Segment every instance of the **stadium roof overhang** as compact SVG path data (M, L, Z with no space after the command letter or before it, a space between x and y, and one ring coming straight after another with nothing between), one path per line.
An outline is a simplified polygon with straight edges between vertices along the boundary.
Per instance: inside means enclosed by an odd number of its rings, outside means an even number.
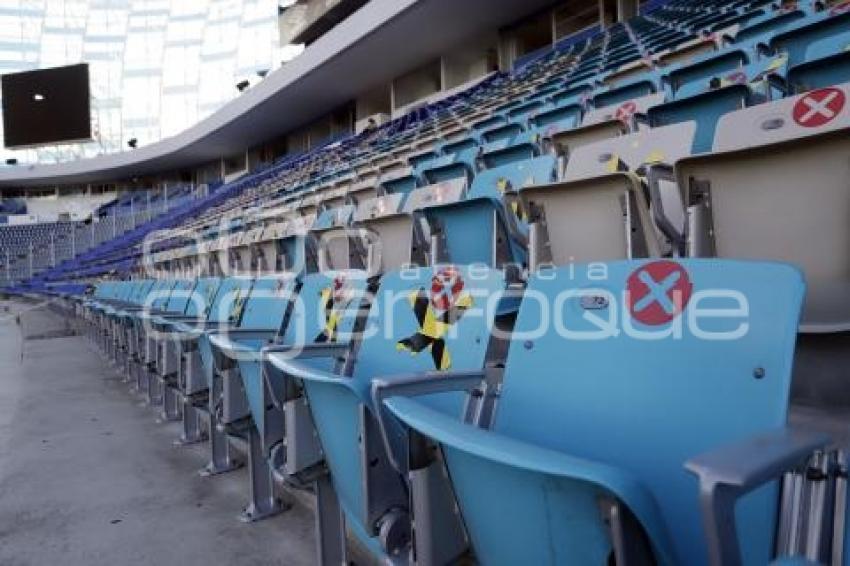
M273 73L205 119L177 135L131 151L57 164L32 164L0 169L0 187L15 187L94 182L123 179L199 165L253 147L318 118L332 109L425 61L441 54L446 48L474 35L506 25L552 4L552 0L372 0L314 43L298 57Z

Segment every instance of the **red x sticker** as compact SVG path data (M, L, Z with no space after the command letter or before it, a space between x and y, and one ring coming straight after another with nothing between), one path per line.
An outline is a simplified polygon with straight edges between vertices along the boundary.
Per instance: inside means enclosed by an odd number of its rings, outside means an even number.
M830 122L843 110L846 99L844 92L836 88L823 88L805 94L798 99L793 109L793 120L802 127L820 127Z
M747 74L742 71L737 71L730 74L726 77L726 81L731 84L746 84L748 80Z
M655 326L669 323L680 314L688 303L692 293L693 285L685 268L673 261L662 260L642 265L631 274L627 280L626 289L627 295L626 300L632 317L643 324Z
M627 122L635 112L637 108L636 103L632 101L627 101L618 108L615 113L615 118L620 121Z

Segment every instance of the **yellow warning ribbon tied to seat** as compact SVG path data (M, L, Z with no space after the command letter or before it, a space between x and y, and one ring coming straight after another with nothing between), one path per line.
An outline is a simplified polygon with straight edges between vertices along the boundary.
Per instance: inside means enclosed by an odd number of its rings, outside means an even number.
M237 289L236 293L229 317L232 322L235 322L239 320L242 314L245 304L245 300L242 296L241 289Z
M606 162L605 166L606 172L611 173L615 173L619 171L619 166L620 160L618 154L611 154L610 159Z
M781 67L786 64L788 58L787 54L776 58L767 66L767 71L772 71L777 69Z
M649 155L645 158L644 163L649 164L655 164L663 162L665 160L665 156L663 152L659 150L655 149L649 153Z
M314 340L315 343L336 342L337 338L337 331L346 309L353 297L346 280L343 276L336 276L332 282L332 286L324 289L320 293L320 307L324 310L325 316L325 326Z
M432 279L430 291L423 288L412 291L407 298L417 323L418 329L413 335L403 338L396 343L396 350L400 352L406 351L413 357L424 351L430 351L434 366L439 371L445 371L451 368L452 360L446 342L446 336L452 327L474 303L472 296L464 289L465 283L455 267L446 267L436 273Z

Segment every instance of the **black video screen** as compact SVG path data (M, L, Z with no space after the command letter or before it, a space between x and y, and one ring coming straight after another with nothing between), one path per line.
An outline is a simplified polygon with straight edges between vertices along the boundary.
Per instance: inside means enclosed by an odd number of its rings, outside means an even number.
M53 144L91 139L91 123L89 73L88 64L76 64L67 66L14 73L2 75L0 82L5 147L10 148Z

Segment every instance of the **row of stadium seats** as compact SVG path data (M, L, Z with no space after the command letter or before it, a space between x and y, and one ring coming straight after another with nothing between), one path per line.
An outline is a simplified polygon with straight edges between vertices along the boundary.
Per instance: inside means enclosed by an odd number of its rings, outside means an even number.
M318 501L322 563L340 562L340 506L349 530L380 559L405 560L413 551L419 564L446 563L469 551L483 564L513 564L522 558L551 564L649 560L667 563L766 564L786 541L778 527L801 511L793 506L777 508L780 476L829 444L822 435L782 431L787 415L793 345L804 297L804 280L797 269L777 263L690 259L604 262L545 267L529 275L520 289L504 271L481 265L410 267L376 276L354 269L257 277L143 280L100 284L91 299L72 304L84 329L169 419L184 419L183 443L210 438L209 474L223 473L236 467L228 437L243 437L249 444L251 498L243 519L258 520L284 509L273 487L276 476L295 486L314 485ZM821 531L806 534L838 543L844 519L828 508L815 510L830 519ZM846 454L829 453L835 474L846 464ZM199 411L205 413L208 427L201 427Z
M361 144L308 156L306 163L297 163L219 210L210 211L210 217L200 219L191 228L213 229L223 211L238 211L266 204L272 194L291 200L294 192L317 192L331 184L350 184L353 179L375 185L405 186L403 181L394 183L395 167L423 165L421 150L426 148L443 157L450 152L467 163L474 159L498 163L529 151L546 151L548 140L567 129L571 137L609 135L629 130L626 126L618 126L616 118L623 118L632 129L660 126L694 119L698 125L692 148L694 152L710 150L716 122L723 113L795 92L788 84L788 57L785 51L756 60L757 54L731 46L718 51L704 52L717 47L715 40L701 42L698 60L666 67L656 67L639 80L595 86L582 79L585 74L599 75L595 63L582 64L586 56L575 58L572 52L534 67L544 67L544 74L536 78L522 77L501 82L444 108L435 109L427 121L378 141L364 150ZM844 12L813 12L799 25L797 47L825 34L827 41L841 41L830 35L846 24ZM832 75L807 84L807 89L841 81L840 66L830 65ZM512 99L518 84L530 94ZM563 151L570 149L566 139L558 147ZM558 74L566 64L567 78Z

